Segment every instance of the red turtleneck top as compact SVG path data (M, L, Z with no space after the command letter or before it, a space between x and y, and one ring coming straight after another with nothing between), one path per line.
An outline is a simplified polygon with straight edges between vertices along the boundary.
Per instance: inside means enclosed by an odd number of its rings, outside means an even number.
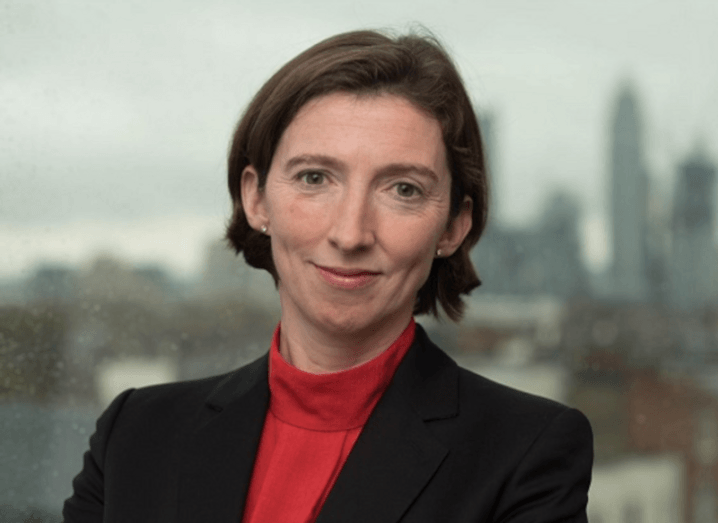
M242 523L312 523L317 516L363 427L414 339L415 324L414 319L392 345L377 357L359 366L340 372L324 374L313 374L301 371L286 362L279 353L279 325L275 331L269 355L269 374L270 402L255 462Z

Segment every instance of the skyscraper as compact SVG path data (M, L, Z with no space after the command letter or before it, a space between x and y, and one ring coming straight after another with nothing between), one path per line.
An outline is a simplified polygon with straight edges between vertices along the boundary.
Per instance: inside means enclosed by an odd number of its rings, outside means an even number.
M611 130L611 174L610 193L613 250L612 283L612 293L616 298L633 301L646 299L648 291L646 241L647 237L648 191L648 179L643 155L641 122L635 93L630 85L625 84L619 92Z
M716 299L718 273L716 267L718 263L715 241L714 218L715 213L714 190L716 178L716 167L709 159L707 153L697 146L679 168L675 193L672 234L671 293L673 304L681 308L688 309L703 306Z

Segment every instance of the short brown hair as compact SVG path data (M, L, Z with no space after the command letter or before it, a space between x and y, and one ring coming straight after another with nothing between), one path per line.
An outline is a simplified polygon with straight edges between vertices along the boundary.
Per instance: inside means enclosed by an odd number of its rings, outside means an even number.
M272 256L270 238L254 230L247 221L241 201L241 177L245 168L251 164L258 173L260 190L264 188L273 156L281 136L301 107L316 97L336 92L363 94L390 94L402 97L436 118L441 125L451 179L450 220L457 216L466 195L473 200L472 228L458 250L451 256L434 260L429 277L418 293L414 309L415 314L431 313L438 317L437 300L451 320L459 321L465 306L461 297L481 284L470 258L470 251L485 229L488 209L488 183L481 137L476 115L456 68L441 44L432 36L410 34L394 38L372 31L356 31L333 36L316 44L287 63L264 84L246 109L235 130L228 161L228 182L234 210L225 236L237 254L243 252L248 265L268 270L277 282L278 277Z

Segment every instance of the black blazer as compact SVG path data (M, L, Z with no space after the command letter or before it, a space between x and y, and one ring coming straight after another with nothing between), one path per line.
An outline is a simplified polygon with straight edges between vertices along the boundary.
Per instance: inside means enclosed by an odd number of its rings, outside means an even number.
M581 413L554 402L510 389L460 368L430 340L418 325L415 342L401 363L391 383L367 421L316 522L394 523L445 522L586 522L585 510L592 465L592 435L588 421ZM74 494L65 503L63 512L65 523L240 522L268 403L268 362L266 355L251 364L222 376L126 391L114 400L98 421L83 468L73 482Z

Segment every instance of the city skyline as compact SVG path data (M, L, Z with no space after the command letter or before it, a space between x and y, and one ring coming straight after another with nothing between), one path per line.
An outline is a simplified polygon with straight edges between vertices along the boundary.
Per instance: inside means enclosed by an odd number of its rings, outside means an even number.
M251 93L286 59L324 36L358 27L390 27L400 31L422 21L442 39L454 55L479 110L495 114L497 219L518 227L534 220L555 188L575 195L583 209L581 230L590 235L584 254L593 270L606 268L611 257L607 194L610 109L618 86L628 79L634 85L644 118L646 165L659 195L672 192L677 169L699 135L715 158L718 117L718 73L708 51L718 46L711 21L718 8L709 2L605 2L601 6L553 0L540 5L518 0L497 5L456 2L449 11L429 2L381 6L370 3L358 10L316 1L297 9L288 3L281 18L273 10L216 0L197 10L188 3L162 5L162 1L142 9L102 4L88 11L81 2L57 2L50 10L35 2L5 5L0 44L14 52L1 54L0 95L14 102L5 107L0 133L0 242L5 247L0 258L0 277L27 274L39 259L77 265L101 250L142 262L165 262L173 272L188 275L198 269L204 244L221 235L230 209L224 179L224 159L231 129Z
M58 238L50 227L40 231L41 242L49 246L48 251L63 252L65 256L36 256L32 264L22 264L22 271L12 270L12 263L0 269L0 279L21 278L44 266L65 266L73 269L87 267L97 259L107 256L139 266L161 266L175 277L190 279L200 277L208 250L224 233L225 216L167 215L149 219L121 223L99 223L89 222L69 224L69 233ZM628 191L651 199L669 215L672 211L665 211L673 205L673 194L663 194L643 161L643 116L638 95L632 83L625 81L617 85L614 99L607 104L607 112L615 114L608 141L611 151L607 156L615 162L606 174L607 183L619 184L613 190L609 187L607 200L625 191L634 170L640 174L642 188ZM645 297L646 283L635 276L646 267L648 252L624 256L624 264L634 258L643 260L629 272L616 274L616 258L589 250L615 251L616 234L637 220L648 220L646 202L640 206L643 210L635 218L627 219L626 212L633 212L633 201L628 201L623 204L627 211L614 207L614 212L606 212L606 222L593 231L587 230L590 225L585 222L577 227L581 259L587 270L597 275L609 271L614 282L625 294L627 282L632 281L644 290L629 291L629 295ZM496 143L502 140L495 130L501 115L490 113L479 113L485 135L490 166L498 164ZM552 192L545 192L542 213L550 212L551 201L569 198L571 205L576 205L576 215L580 220L586 208L574 192L556 186ZM496 212L497 201L503 196L497 193L501 188L501 180L494 179L492 195L494 206L490 225L530 232L531 226L500 219L501 213ZM684 164L699 155L703 162L712 165L713 159L706 150L704 142L696 142L691 150L676 162L676 186L680 192L680 172ZM636 223L633 236L622 240L624 246L637 245L634 240L643 235L647 241L647 223ZM75 252L68 246L67 237L83 238L85 245L75 245ZM586 245L590 233L597 234L600 245L591 247ZM181 229L184 234L184 241L177 242L171 231ZM12 223L5 232L7 237L13 237ZM8 259L13 257L12 248L3 255ZM16 241L23 242L22 233L17 232ZM716 217L711 212L710 219L714 222ZM592 255L602 257L598 262ZM610 230L613 222L614 235ZM718 243L713 247L718 252ZM491 241L484 239L484 245Z

